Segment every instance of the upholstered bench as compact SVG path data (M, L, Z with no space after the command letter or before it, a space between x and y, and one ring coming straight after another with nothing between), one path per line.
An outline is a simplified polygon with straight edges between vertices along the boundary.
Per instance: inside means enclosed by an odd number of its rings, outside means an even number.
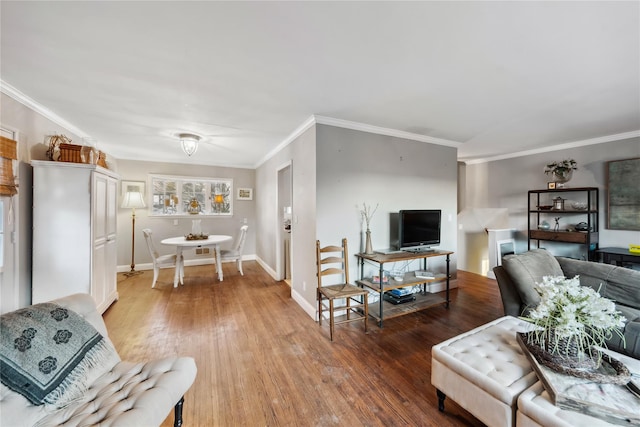
M488 426L514 426L516 421L517 399L522 392L538 381L536 375L516 340L516 332L523 332L529 330L530 324L514 317L506 316L438 344L432 348L432 383L437 389L440 410L444 411L445 397L449 397Z
M175 406L175 426L182 426L182 408L183 396L193 383L197 371L194 359L189 357L172 357L140 363L121 361L116 353L107 364L95 364L90 368L93 372L90 376L95 377L86 389L81 390L81 397L62 407L47 403L43 404L34 404L23 395L11 389L4 384L0 384L0 423L1 427L28 426L86 426L90 425L113 426L160 426ZM64 309L71 311L80 316L80 323L90 323L111 347L105 324L90 295L77 294L51 302ZM29 310L31 306L13 313L26 313L19 316L31 317ZM2 334L7 334L3 327ZM3 315L3 319L11 318Z

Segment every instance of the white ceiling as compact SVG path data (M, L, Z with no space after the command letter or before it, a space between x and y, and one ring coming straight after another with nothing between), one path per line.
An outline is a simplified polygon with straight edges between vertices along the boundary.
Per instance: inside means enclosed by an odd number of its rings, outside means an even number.
M385 132L456 146L462 162L513 154L640 135L640 2L157 2L153 1L131 2L16 2L1 1L1 76L3 92L27 99L72 125L78 133L96 138L100 148L116 158L251 167L259 164L314 114L319 120L356 128L379 127ZM187 131L206 136L195 156L189 159L182 153L174 134Z

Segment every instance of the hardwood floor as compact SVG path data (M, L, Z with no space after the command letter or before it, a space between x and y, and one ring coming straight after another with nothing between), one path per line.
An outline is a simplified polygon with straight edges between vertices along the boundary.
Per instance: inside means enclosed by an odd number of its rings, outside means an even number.
M483 426L478 420L447 398L445 414L438 411L436 393L430 381L431 346L501 316L503 312L496 282L472 273L458 272L458 288L451 292L452 302L449 309L442 306L385 321L383 330L372 319L368 335L364 335L362 322L337 326L333 343L329 341L328 321L321 328L290 297L290 288L283 282L276 282L255 262L244 262L245 276L240 276L231 263L224 264L225 282L213 281L213 266L186 267L185 286L173 289L173 269L162 270L155 289L151 289L152 271L129 278L119 275L118 287L120 299L110 307L104 316L112 340L124 360L139 361L174 355L188 355L195 358L199 370L195 382L185 397L184 426ZM172 426L172 413L162 426Z

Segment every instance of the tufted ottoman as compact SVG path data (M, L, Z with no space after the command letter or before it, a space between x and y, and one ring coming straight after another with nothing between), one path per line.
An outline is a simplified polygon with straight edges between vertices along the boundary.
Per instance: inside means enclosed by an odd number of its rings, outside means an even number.
M437 390L440 410L444 412L444 399L448 396L488 426L515 426L516 406L518 396L526 389L537 382L537 378L516 340L516 332L523 332L529 329L529 323L510 316L506 316L438 344L432 348L432 372L431 381Z

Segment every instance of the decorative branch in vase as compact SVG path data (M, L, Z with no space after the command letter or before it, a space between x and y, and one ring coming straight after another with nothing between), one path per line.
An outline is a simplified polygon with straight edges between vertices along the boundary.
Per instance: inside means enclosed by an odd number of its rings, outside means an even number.
M378 208L379 204L376 204L375 208L372 209L370 205L368 206L363 202L363 207L361 211L360 209L361 216L366 225L366 235L365 254L373 254L373 251L371 241L370 223L373 216Z

